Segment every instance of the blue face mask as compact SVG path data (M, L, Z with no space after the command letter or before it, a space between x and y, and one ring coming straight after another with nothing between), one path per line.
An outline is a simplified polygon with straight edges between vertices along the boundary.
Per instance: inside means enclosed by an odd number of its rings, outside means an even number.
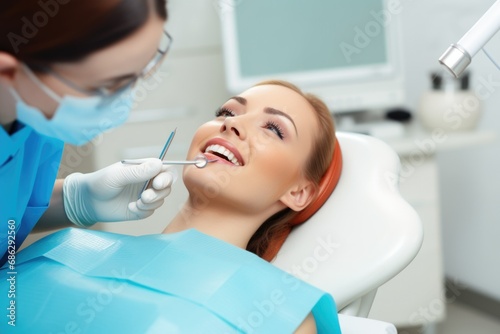
M24 69L33 82L39 86L49 96L60 104L51 119L47 119L40 110L25 103L14 89L11 89L11 93L17 101L16 107L17 113L17 120L31 127L38 133L61 140L67 143L75 145L82 145L88 142L98 135L105 131L118 126L126 121L130 112L132 105L132 91L131 87L122 90L110 96L104 97L91 97L83 98L68 96L60 97L42 82L25 66Z

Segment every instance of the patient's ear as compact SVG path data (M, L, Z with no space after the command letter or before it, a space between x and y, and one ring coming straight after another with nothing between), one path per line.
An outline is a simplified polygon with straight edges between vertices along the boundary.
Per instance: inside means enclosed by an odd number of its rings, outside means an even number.
M304 181L290 189L280 198L281 202L294 211L300 211L307 207L311 202L316 194L317 190L317 186L314 185L313 182L304 180Z
M10 84L14 78L15 74L19 67L19 61L14 57L8 53L0 51L0 82L2 83L6 83Z

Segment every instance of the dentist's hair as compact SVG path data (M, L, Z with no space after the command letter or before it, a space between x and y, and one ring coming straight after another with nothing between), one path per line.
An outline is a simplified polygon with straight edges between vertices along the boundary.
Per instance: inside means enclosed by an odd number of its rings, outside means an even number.
M313 148L309 154L308 162L304 169L304 174L307 179L311 181L318 187L322 177L330 166L334 152L336 140L334 122L328 108L322 100L312 94L302 92L298 87L288 82L279 80L270 80L258 83L254 86L269 85L276 85L288 88L294 91L307 100L316 113L316 118L318 126L318 130L313 144ZM259 228L251 238L246 249L252 252L270 262L276 255L288 235L296 223L292 220L299 214L288 207L267 219Z
M145 24L153 12L165 21L167 17L166 0L18 0L0 0L0 52L8 53L31 66L46 66L56 62L75 62L94 52L111 45L129 36Z

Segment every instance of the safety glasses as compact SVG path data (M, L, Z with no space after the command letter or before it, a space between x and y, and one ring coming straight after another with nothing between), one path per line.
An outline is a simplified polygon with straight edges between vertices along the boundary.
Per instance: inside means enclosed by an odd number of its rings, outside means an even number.
M68 86L77 91L86 95L107 97L133 86L137 83L138 80L147 78L158 70L165 58L171 46L173 40L169 33L164 30L157 52L153 58L144 68L139 74L117 82L111 86L105 87L98 87L94 89L90 89L84 88L54 71L48 67L41 67L42 71L51 75Z

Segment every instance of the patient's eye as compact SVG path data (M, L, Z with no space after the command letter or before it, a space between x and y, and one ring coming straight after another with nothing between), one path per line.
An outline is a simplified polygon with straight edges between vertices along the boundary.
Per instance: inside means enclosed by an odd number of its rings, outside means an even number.
M268 121L265 125L265 127L273 132L282 140L284 139L284 132L280 126L280 125L275 122L271 121Z
M236 114L232 111L224 107L220 107L220 108L216 110L215 115L217 117L234 117L235 115Z

